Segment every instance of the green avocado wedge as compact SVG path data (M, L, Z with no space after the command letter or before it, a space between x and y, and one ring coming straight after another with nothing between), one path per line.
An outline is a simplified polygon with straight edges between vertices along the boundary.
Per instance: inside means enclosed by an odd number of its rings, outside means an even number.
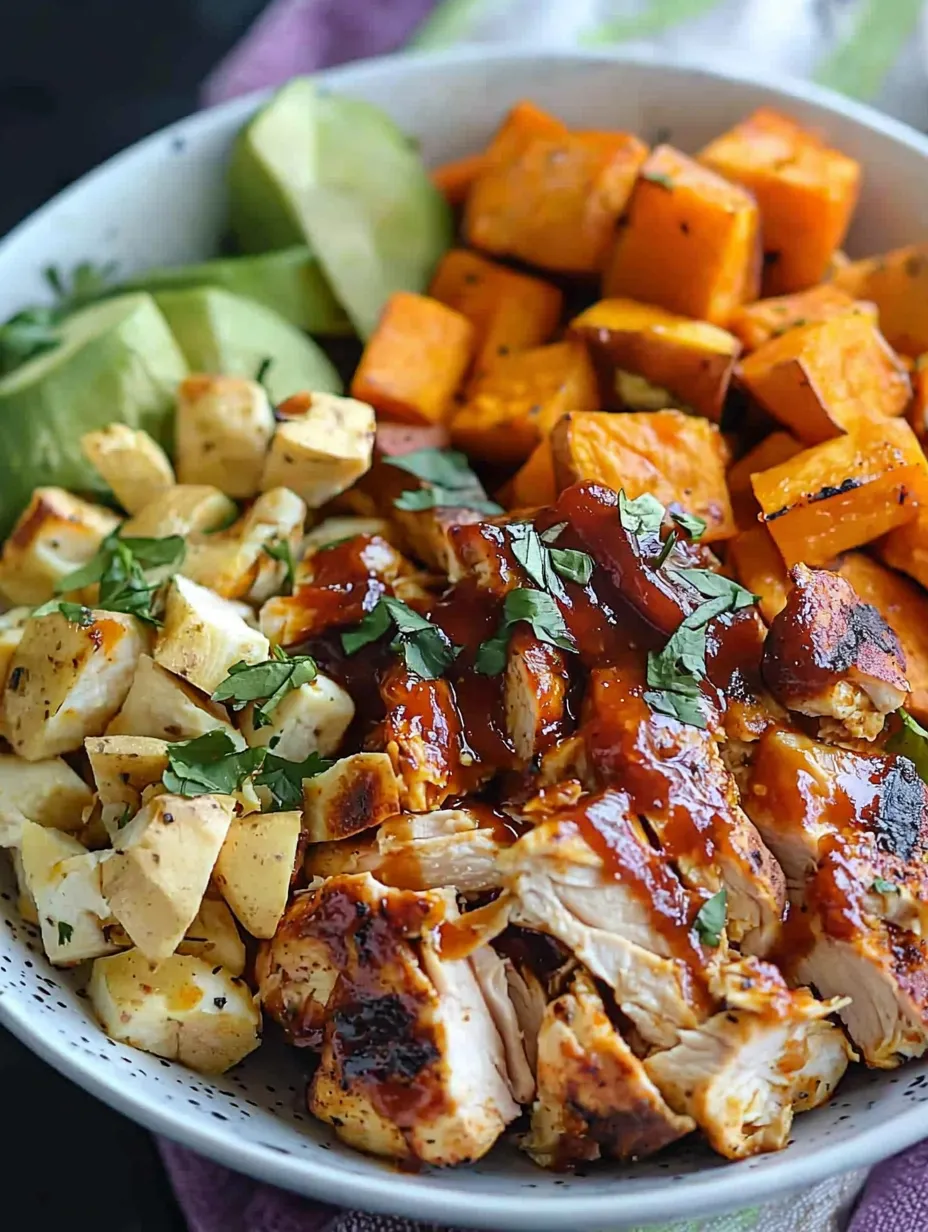
M351 323L333 295L318 261L307 246L298 244L280 250L246 256L222 258L185 266L154 268L135 276L123 284L124 288L154 292L203 286L219 287L232 293L254 300L275 311L296 327L308 333L324 336L342 336L353 332Z
M310 339L277 313L261 304L218 288L199 287L156 292L154 298L183 352L191 371L255 378L262 366L267 368L262 380L273 403L277 403L301 390L340 393L343 385L336 371L322 350Z
M415 145L384 113L366 102L321 93L310 78L298 78L285 85L242 131L235 145L229 173L232 231L243 250L253 252L303 241L316 253L334 292L363 339L371 336L388 296L398 290L423 292L440 257L451 244L453 227L450 208L431 181Z
M146 294L128 294L105 300L74 313L57 325L60 343L20 365L0 381L0 536L6 536L36 486L55 485L93 496L106 496L107 488L82 454L79 440L84 433L119 421L147 431L163 444L169 444L177 386L188 372L184 356L154 300Z

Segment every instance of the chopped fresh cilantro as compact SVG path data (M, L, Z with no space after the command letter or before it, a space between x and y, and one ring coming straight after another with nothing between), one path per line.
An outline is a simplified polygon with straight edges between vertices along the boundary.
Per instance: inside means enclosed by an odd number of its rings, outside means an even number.
M681 513L670 511L670 518L687 533L692 541L697 542L704 534L707 528L707 522L699 516L686 513Z
M549 553L552 564L555 570L561 577L581 585L585 585L590 581L593 570L593 560L588 554L578 550L568 549L550 548Z
M295 564L289 539L283 538L264 546L264 552L273 559L283 563L285 567L285 582L292 590L295 580Z
M539 588L557 597L567 597L559 578L585 585L589 581L593 570L593 559L584 552L571 549L562 549L551 547L529 522L515 522L507 525L506 530L513 554L528 576Z
M688 628L694 628L705 624L720 615L753 606L759 598L732 580L710 570L698 569L681 569L674 572L683 578L709 601L699 606L683 622Z
M274 811L301 809L303 805L303 780L312 778L330 768L335 762L323 758L316 752L311 752L303 762L289 761L268 751L261 770L255 779L255 785L268 787L274 800Z
M569 524L565 521L555 524L539 534L544 544L553 545Z
M58 327L59 315L54 309L35 307L18 312L0 326L0 376L5 375L29 360L58 346L61 339Z
M71 943L73 935L73 926L69 923L62 921L57 921L58 945L63 946Z
M620 490L618 496L619 519L622 526L638 539L659 534L665 515L665 508L655 497L646 493L632 500L627 497L624 490Z
M465 454L454 450L427 448L383 459L386 463L405 471L429 485L423 489L404 492L393 502L397 508L407 511L416 511L442 506L458 506L493 515L503 512L502 507L488 499L480 481L471 469Z
M70 622L78 625L83 628L89 628L94 622L94 614L87 606L60 600L52 600L36 608L31 615L39 617L54 613L60 613Z
M477 673L492 676L500 674L505 667L509 642L514 625L521 621L529 622L536 637L541 641L575 653L577 649L575 642L554 599L545 592L518 587L507 594L503 606L503 615L496 635L480 644L475 664Z
M272 648L272 657L267 661L255 664L240 661L230 667L228 674L212 695L212 700L219 702L230 702L234 711L241 711L249 702L262 703L254 706L253 723L255 728L269 725L273 711L288 693L315 679L317 672L315 661L309 656L290 657L281 646Z
M397 632L389 647L402 657L408 670L422 679L437 679L451 664L460 652L460 648L453 645L442 630L406 604L395 598L384 596L372 611L368 613L356 628L342 633L341 638L343 649L349 655L384 635L393 626Z
M700 704L701 693L700 682L705 675L706 634L705 627L691 628L681 625L661 652L649 652L647 664L647 683L650 690L644 693L645 700L653 711L675 718L684 723L704 729L708 725Z
M86 564L59 581L55 588L60 593L79 589L98 582L100 588L97 608L126 613L154 626L160 623L153 613L153 601L164 580L148 581L144 570L179 566L185 555L184 537L178 535L161 538L135 538L121 539L114 533L105 539L96 555Z
M883 894L900 894L900 887L895 883L880 877L874 879L871 887L873 891Z
M131 805L126 804L122 813L116 822L117 830L121 830L124 829L131 819L132 815Z
M205 794L231 794L240 789L247 778L263 765L266 754L265 748L238 749L226 731L216 729L192 740L167 745L168 768L163 777L164 784L169 792L189 797Z
M896 712L901 722L901 728L889 738L886 744L887 751L905 756L913 763L918 774L923 781L928 782L928 732L905 709L900 709Z
M63 315L98 299L105 295L116 272L117 262L110 262L100 265L90 261L79 262L72 268L70 276L64 275L58 266L50 265L42 272L58 301L57 310L59 315Z
M671 530L663 542L661 550L653 566L656 569L660 569L664 563L665 563L677 542L678 538L676 530Z
M703 903L694 919L694 926L699 938L704 945L714 948L718 948L726 924L727 914L727 891L723 888Z

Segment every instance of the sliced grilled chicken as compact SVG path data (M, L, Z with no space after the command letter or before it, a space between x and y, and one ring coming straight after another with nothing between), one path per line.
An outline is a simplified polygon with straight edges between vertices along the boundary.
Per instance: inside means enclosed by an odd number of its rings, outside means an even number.
M695 1030L684 1031L676 1047L649 1056L643 1068L669 1105L680 1115L692 1117L706 1135L714 1149L731 1160L759 1153L785 1147L795 1112L813 1108L828 1100L853 1055L841 1030L826 1019L837 1005L816 1000L807 990L799 990L762 1015L735 1009L714 1015Z
M460 719L452 686L445 679L423 680L398 666L391 670L381 684L381 693L387 710L378 744L389 756L400 784L400 805L404 809L416 812L439 809L448 797L461 791L460 778L461 758L464 751Z
M524 1032L511 992L510 974L511 964L500 956L490 945L483 945L470 956L470 962L486 1004L503 1044L512 1095L519 1104L531 1102L535 1094L535 1070L529 1059Z
M510 639L505 676L504 697L507 729L517 756L526 763L552 745L561 733L564 721L569 677L565 654L559 649L539 640L527 626L518 627Z
M821 734L872 740L882 731L886 715L904 704L910 688L905 675L905 659L896 635L874 606L862 602L851 584L838 574L797 565L791 570L793 584L784 607L771 624L764 647L763 676L774 697L790 710L821 719Z
M645 1157L696 1129L695 1121L689 1115L678 1115L666 1103L639 1060L610 1021L589 975L577 974L569 991L548 1004L538 1037L538 1096L532 1111L530 1131L520 1145L540 1166L561 1169L577 1162L606 1158L629 1159Z

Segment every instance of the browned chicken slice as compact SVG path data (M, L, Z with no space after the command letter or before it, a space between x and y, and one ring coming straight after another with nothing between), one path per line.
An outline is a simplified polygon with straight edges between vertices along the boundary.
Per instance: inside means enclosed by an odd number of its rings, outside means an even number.
M482 945L469 958L485 1002L503 1043L509 1080L513 1096L519 1104L528 1104L535 1096L535 1079L534 1064L529 1058L523 1026L512 996L512 964L501 956L489 945ZM536 1056L536 1049L533 1045L532 1052Z
M797 565L790 571L793 583L785 606L771 624L764 647L763 676L771 692L787 709L821 719L821 734L872 740L882 731L886 715L904 705L910 687L905 675L905 659L896 635L874 606L862 602L850 583L838 574Z
M840 1013L851 1037L869 1065L890 1068L928 1049L928 790L906 757L864 754L821 744L796 733L772 731L760 740L742 800L783 865L790 884L791 910L785 931L781 965L793 982L813 985L824 996L848 996L853 999Z
M762 1014L730 1009L705 1021L695 1030L685 1030L675 1048L652 1054L644 1063L645 1072L678 1115L692 1117L716 1151L733 1160L786 1146L794 1113L814 1108L829 1099L853 1055L841 1030L826 1019L837 1005L816 1000L807 990L798 990L781 999Z
M620 785L630 796L634 812L641 817L664 860L672 862L685 884L712 894L724 887L728 896L728 936L746 951L762 955L768 953L779 937L785 901L785 889L781 868L740 806L738 788L719 751L719 743L711 733L651 711L643 696L645 688L639 674L631 667L611 667L591 672L580 732L585 752L584 775L588 785Z
M462 793L461 766L465 751L459 714L452 685L445 679L422 680L398 665L390 671L381 683L381 693L387 712L373 741L389 755L400 784L400 805L405 810L420 812L438 809L449 796Z
M567 693L570 681L564 652L536 638L527 626L517 627L510 640L505 674L504 699L508 733L518 758L526 764L553 745L562 733L565 716Z
M295 900L258 964L259 993L269 1012L283 1022L291 1037L321 1045L321 1058L309 1091L310 1112L333 1126L338 1136L354 1147L379 1154L445 1165L473 1161L486 1153L520 1109L513 1098L503 1041L488 1009L470 960L444 961L437 949L437 925L457 916L453 891L412 892L388 888L366 874L333 878Z
M420 890L450 886L468 894L500 887L501 878L497 865L500 851L515 839L504 821L488 811L462 807L421 814L402 815L384 822L373 835L359 841L313 844L307 850L305 869L308 877L327 877L339 873L370 872L387 885Z
M569 991L547 1005L538 1038L537 1099L532 1111L530 1131L520 1145L542 1167L563 1168L577 1162L606 1158L631 1159L646 1157L695 1129L695 1123L688 1115L678 1115L667 1105L641 1063L611 1023L589 975L577 973Z

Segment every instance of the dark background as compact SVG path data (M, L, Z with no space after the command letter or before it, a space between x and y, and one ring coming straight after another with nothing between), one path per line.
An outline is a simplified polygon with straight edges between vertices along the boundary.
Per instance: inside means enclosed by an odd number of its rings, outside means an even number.
M196 109L201 82L264 7L264 0L0 0L0 235L74 179L135 140ZM39 1232L92 1228L105 1232L184 1232L184 1226L149 1136L58 1076L0 1029L0 1088L4 1109L0 1177L5 1183L1 1222Z

